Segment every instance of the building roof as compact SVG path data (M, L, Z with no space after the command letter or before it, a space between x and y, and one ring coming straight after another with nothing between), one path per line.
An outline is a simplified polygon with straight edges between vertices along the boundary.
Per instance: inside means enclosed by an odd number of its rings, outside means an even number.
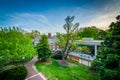
M83 45L101 45L101 42L103 42L103 40L93 40L93 38L84 38L81 40L76 40L74 41L78 43L76 44Z
M94 60L95 58L95 56L87 55L89 54L85 54L82 52L77 53L79 52L70 52L69 55L73 56L84 59L89 60Z

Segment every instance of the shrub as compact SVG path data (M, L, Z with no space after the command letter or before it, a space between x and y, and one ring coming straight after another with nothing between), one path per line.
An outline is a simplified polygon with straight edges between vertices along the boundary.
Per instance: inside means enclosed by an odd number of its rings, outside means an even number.
M62 54L53 54L52 57L54 59L62 59Z
M23 66L18 66L20 67L11 68L13 69L6 70L0 73L0 80L24 80L26 78L27 74L27 69Z
M120 75L119 77L120 73L118 70L116 70L104 69L103 73L102 71L100 75L101 77L100 76L101 80L120 80Z
M101 62L95 59L95 60L92 61L90 69L96 71L99 67L101 64Z

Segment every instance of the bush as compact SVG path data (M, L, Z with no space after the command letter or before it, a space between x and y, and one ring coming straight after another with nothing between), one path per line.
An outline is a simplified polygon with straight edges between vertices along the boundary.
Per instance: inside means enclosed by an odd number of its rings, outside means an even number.
M21 66L7 70L4 71L0 73L0 80L25 80L25 79L27 75L27 70L24 66Z
M91 64L91 65L90 69L96 71L99 67L101 64L101 62L97 60L93 60Z
M119 70L116 70L104 69L104 74L102 71L100 75L101 76L101 80L120 80L120 74Z
M62 54L53 54L52 57L54 59L62 59Z

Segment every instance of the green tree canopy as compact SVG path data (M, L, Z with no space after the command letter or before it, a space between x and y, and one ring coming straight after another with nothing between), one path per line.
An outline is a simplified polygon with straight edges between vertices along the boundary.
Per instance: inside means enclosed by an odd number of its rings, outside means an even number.
M105 39L105 38L107 34L107 32L103 30L99 30L98 34L98 38L102 40Z
M29 32L25 33L25 36L29 38L33 39L37 36L40 36L40 32L37 30L32 30L32 32Z
M118 20L116 22L112 22L110 26L108 27L110 27L111 35L110 35L106 37L104 42L103 44L103 48L100 50L99 51L97 57L94 61L93 64L95 63L99 63L95 66L100 75L101 79L102 80L120 80L120 40L119 42L120 38L120 14L119 17L118 15L116 19Z
M40 40L38 44L37 43L37 48L38 58L42 61L46 61L49 57L50 59L51 53L51 52L48 41L48 37L44 34L45 35L42 35Z
M90 37L95 39L99 39L99 35L98 34L100 29L99 29L94 26L90 27L87 27L83 28L83 29L79 34L82 38L85 37Z
M19 28L14 28L16 27L10 28L12 27L8 28L4 27L3 29L1 26L0 33L0 60L7 60L16 62L21 61L23 56L26 58L24 59L28 59L32 58L35 53L35 51L32 44L32 41L25 36L21 31Z
M63 27L66 32L66 34L60 34L58 33L57 35L58 39L57 43L60 47L62 49L63 59L67 57L68 53L69 50L73 47L75 47L74 39L75 39L77 34L79 23L77 23L73 24L74 16L67 16L65 20L66 23L63 25ZM62 45L61 46L61 44L62 44Z

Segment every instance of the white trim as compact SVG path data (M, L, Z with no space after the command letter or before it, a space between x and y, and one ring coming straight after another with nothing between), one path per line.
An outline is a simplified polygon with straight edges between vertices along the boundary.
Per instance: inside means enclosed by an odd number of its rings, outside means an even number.
M43 80L48 80L41 74L43 73L39 73Z
M94 50L95 56L96 58L97 52L97 45L95 45Z
M42 73L38 72L34 65L32 65L32 67L35 71L39 73L39 74L43 80L47 80L43 75Z
M26 80L30 79L41 74L38 74L40 73L36 74L32 76L25 79Z
M32 68L38 73L25 79L26 80L27 80L39 75L43 80L47 80L47 78L40 72L38 72L34 65L36 63L33 63L32 66ZM28 63L29 64L31 61L28 62ZM35 57L32 59L33 60Z

